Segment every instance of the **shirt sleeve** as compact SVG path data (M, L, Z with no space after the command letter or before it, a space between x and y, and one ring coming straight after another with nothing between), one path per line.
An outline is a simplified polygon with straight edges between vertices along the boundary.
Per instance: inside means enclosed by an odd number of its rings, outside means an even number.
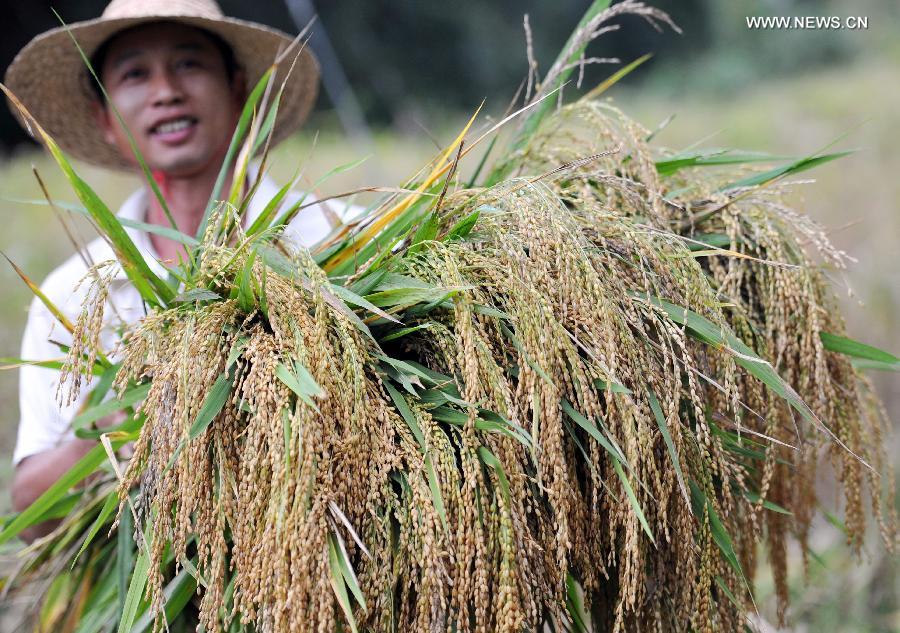
M17 465L27 457L56 447L63 441L75 437L69 424L87 393L86 385L74 402L67 406L60 406L57 394L60 375L59 370L24 364L19 371L19 395L20 417L16 445L13 455L13 464ZM22 342L20 358L24 360L39 361L59 359L65 355L55 343L71 344L71 336L39 299L35 298L31 303ZM42 290L63 312L76 314L79 307L79 299L72 294L72 286L60 293L60 280L52 275L42 286Z

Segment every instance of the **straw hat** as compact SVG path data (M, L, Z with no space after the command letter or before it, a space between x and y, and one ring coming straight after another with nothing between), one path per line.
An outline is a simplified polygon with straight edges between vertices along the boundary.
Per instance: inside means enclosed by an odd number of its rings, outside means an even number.
M4 82L67 154L100 166L122 169L133 168L115 149L105 141L91 110L91 102L97 98L87 78L87 69L66 28L60 27L39 35L20 51L8 69ZM100 18L71 24L67 27L89 58L109 38L121 30L155 21L174 21L202 28L216 34L232 47L236 64L245 72L248 93L280 52L290 45L293 38L282 32L259 24L224 16L214 0L112 0ZM305 46L297 59L283 94L272 142L283 140L306 119L315 101L318 87L318 62ZM290 62L285 62L278 76L283 77Z

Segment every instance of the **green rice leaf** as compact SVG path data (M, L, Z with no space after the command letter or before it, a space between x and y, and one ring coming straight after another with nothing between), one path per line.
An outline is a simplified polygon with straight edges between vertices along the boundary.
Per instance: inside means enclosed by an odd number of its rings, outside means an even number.
M843 151L834 153L808 157L796 160L782 167L777 168L752 176L748 177L725 186L720 189L722 191L730 189L764 185L777 179L805 171L834 160L850 155L853 151Z
M412 376L418 382L423 381L431 381L431 377L429 373L420 368L417 363L410 362L390 357L381 353L377 353L375 357L400 371Z
M280 208L284 199L295 183L296 177L280 189L272 199L268 202L263 210L246 231L247 236L253 236L263 231L268 228L274 216Z
M114 398L90 407L78 415L72 421L70 426L74 429L79 429L104 417L121 410L132 407L145 399L151 388L151 384L147 383L130 389L124 392L120 398Z
M766 499L762 501L762 506L767 509L784 515L793 516L792 512L777 504ZM743 495L748 499L755 504L759 503L760 497L758 493L748 490L744 490Z
M524 430L508 421L489 420L479 417L475 421L475 428L480 431L502 434L518 441L527 447L532 447L532 441L529 435ZM440 406L428 411L433 419L460 427L464 427L468 420L467 414L446 406Z
M164 606L163 611L166 622L173 622L184 609L194 596L197 588L197 581L187 569L182 569L167 585L163 591ZM155 619L152 610L148 608L134 624L130 633L146 633L151 630Z
M204 588L208 588L209 584L208 580L202 576L196 565L196 561L185 558L181 558L179 561L185 570L196 580L198 584Z
M430 454L426 453L424 460L425 468L434 507L440 519L445 531L449 531L448 521L437 474Z
M579 592L579 587L574 577L569 573L566 574L566 608L573 622L575 633L589 633L588 622L589 621Z
M781 160L793 160L788 157L771 155L762 153L738 152L727 149L708 149L699 151L683 152L655 162L657 172L662 176L669 176L684 168L743 164L755 162L773 162Z
M609 391L613 393L632 394L631 390L620 384L613 382L610 383L600 379L596 379L593 384L599 391Z
M72 511L77 504L83 500L84 495L84 491L77 491L66 495L56 503L43 515L38 520L38 522L65 517Z
M410 306L421 303L425 304L440 303L464 289L460 287L455 288L435 287L422 288L418 287L410 287L406 288L395 288L374 293L366 296L366 300L379 307Z
M263 144L269 141L269 137L275 125L281 98L283 94L283 85L282 85L260 126L257 136L254 140L251 156L256 154L257 150L263 146Z
M480 215L480 211L476 209L475 211L458 221L448 232L445 239L464 239L469 235L475 226Z
M738 575L742 577L744 576L730 537L720 519L709 501L707 499L707 508L712 535L714 540L719 547L726 559Z
M722 591L728 599L733 605L739 609L744 609L743 605L741 605L737 599L725 583L724 579L721 576L717 575L715 577L715 581L717 585Z
M408 426L419 444L423 452L427 451L427 445L422 430L403 395L387 382L383 382L384 386L401 416Z
M205 288L194 288L181 293L180 293L173 298L173 303L183 303L201 301L213 301L220 300L221 296L215 292Z
M849 531L844 522L838 517L833 513L824 508L820 507L827 521L833 526L844 534L844 535L849 536Z
M329 534L328 539L328 548L329 564L331 572L330 583L340 606L353 633L358 633L357 625L353 613L346 587L344 574L341 563L339 559L333 536Z
M4 252L3 256L36 297L40 300L47 309L70 334L74 332L74 326L65 314L40 290L39 286L32 281Z
M104 370L97 384L92 390L88 399L88 406L92 406L100 404L104 399L112 385L118 373L121 363L117 363Z
M91 543L101 528L106 524L112 513L118 507L118 494L114 491L107 495L106 500L95 520L85 536L82 542L81 546L73 559L70 569L74 569L75 565L80 557Z
M116 537L117 542L116 573L118 588L118 616L120 621L125 609L127 596L134 565L134 558L135 544L133 534L133 515L129 512L125 512L121 515Z
M372 302L375 306L410 305L420 302L429 302L445 298L449 294L459 289L436 286L416 278L394 273L388 273L383 275L377 284L366 294L366 299Z
M36 620L36 630L45 631L58 626L68 605L71 604L76 583L74 575L64 570L52 578L44 596Z
M440 222L435 212L431 212L426 218L417 228L410 241L410 245L407 251L411 254L416 252L422 248L422 243L434 240L440 227Z
M498 319L504 319L508 321L512 320L509 314L493 307L479 304L474 304L472 307L473 312Z
M482 155L475 169L466 186L467 190L473 188L496 144L498 136L494 136L491 140L488 146Z
M147 550L142 550L138 556L125 599L123 612L118 629L118 633L131 633L149 575L150 563ZM149 544L149 530L145 535L144 542Z
M302 364L294 362L293 365L293 372L285 363L280 363L276 369L275 375L287 386L305 403L318 411L318 408L313 401L311 397L320 397L324 395L324 391L315 381L307 369Z
M140 430L145 420L144 415L126 415L124 421L116 425L98 428L82 428L75 431L75 436L83 439L100 440L103 434L120 433L124 433L133 434Z
M686 503L690 508L690 500L681 466L680 460L675 447L664 416L656 396L652 389L648 389L648 397L652 413L663 437L671 460L674 467L679 486Z
M533 438L523 427L513 421L508 419L493 411L479 407L479 420L483 420L485 424L494 423L506 434L515 439L529 449L533 447ZM456 402L459 406L472 406L462 401L457 399ZM454 399L445 392L441 392L452 402Z
M854 358L873 362L872 368L886 369L900 372L900 358L878 348L841 336L825 332L820 332L820 338L825 348L830 351L846 355Z
M94 472L106 459L105 449L101 446L95 446L68 471L64 474L27 508L20 513L4 527L0 535L0 544L5 543L17 536L25 529L41 521L46 512L64 497L74 485L82 481ZM114 448L118 448L125 444L126 440L118 440L113 443Z
M592 423L583 415L574 408L568 400L562 398L561 403L563 412L567 415L583 429L607 451L615 461L625 461L625 457L615 448L593 423Z
M501 491L503 495L508 509L510 502L510 489L508 480L502 464L485 445L478 448L478 453L483 462L495 471L499 482Z
M690 481L691 497L695 512L694 514L704 520L708 518L712 537L728 563L741 578L745 578L730 537L708 498L694 481Z
M595 99L605 92L638 67L653 57L648 53L630 62L615 72L585 95L584 99Z
M414 326L405 328L401 328L379 338L383 342L394 340L418 331L430 329L435 325L431 321Z
M855 359L851 359L851 365L858 370L871 369L882 371L900 371L896 363L885 363L877 361L853 358Z
M337 533L332 535L334 541L335 551L344 581L358 603L362 606L364 611L367 610L367 605L363 594L359 586L356 575L349 562L349 556L346 550L343 540Z
M117 617L117 606L115 590L116 580L115 574L107 573L100 576L96 585L88 598L83 615L73 633L108 633L116 625Z
M398 319L386 312L376 305L347 288L338 284L330 284L331 290L346 303L363 308L383 318L395 323L401 323Z
M66 361L62 360L30 360L12 357L0 357L0 370L13 369L25 366L32 366L53 369L62 369ZM97 364L90 370L93 375L103 375L105 370Z
M256 304L256 298L254 293L252 283L253 267L258 251L252 250L243 267L237 294L238 304L243 312L248 313L252 312Z
M196 246L200 243L194 238L173 228L139 221L128 218L117 216L120 223L126 227L161 236L191 248ZM8 197L0 197L0 200L20 204L43 206L48 206L51 204L45 200ZM85 216L90 215L85 207L71 203L54 201L53 205L62 209Z
M690 240L683 237L685 244L690 251L698 251L703 250L706 246L710 246L714 248L729 248L731 245L731 237L726 234L718 233L704 233L690 236Z
M172 228L138 221L127 218L117 216L121 224L124 226L148 233L155 234L190 248L196 247L200 243L196 239L190 236Z
M232 373L223 372L214 383L206 395L196 418L189 431L189 439L194 440L202 434L223 408L231 393L234 377Z
M629 481L622 468L621 464L618 459L613 459L612 462L614 469L621 482L627 497L642 527L652 542L655 544L655 540L642 508Z

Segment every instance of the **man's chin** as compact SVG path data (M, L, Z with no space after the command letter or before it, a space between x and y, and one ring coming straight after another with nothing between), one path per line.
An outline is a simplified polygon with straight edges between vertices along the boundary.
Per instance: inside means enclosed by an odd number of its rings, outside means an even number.
M169 156L154 156L147 159L147 163L152 171L160 171L171 177L178 177L185 178L197 175L206 171L210 166L211 159L207 156L200 156L193 154Z

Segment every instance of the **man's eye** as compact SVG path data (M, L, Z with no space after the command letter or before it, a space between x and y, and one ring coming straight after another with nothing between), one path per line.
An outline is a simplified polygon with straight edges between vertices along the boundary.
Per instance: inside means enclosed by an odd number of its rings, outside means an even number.
M139 68L133 68L127 70L123 72L122 77L123 81L135 80L144 77L145 73L143 69Z
M198 60L189 58L190 59L183 59L178 62L177 65L180 68L184 68L191 69L200 67L201 65Z

